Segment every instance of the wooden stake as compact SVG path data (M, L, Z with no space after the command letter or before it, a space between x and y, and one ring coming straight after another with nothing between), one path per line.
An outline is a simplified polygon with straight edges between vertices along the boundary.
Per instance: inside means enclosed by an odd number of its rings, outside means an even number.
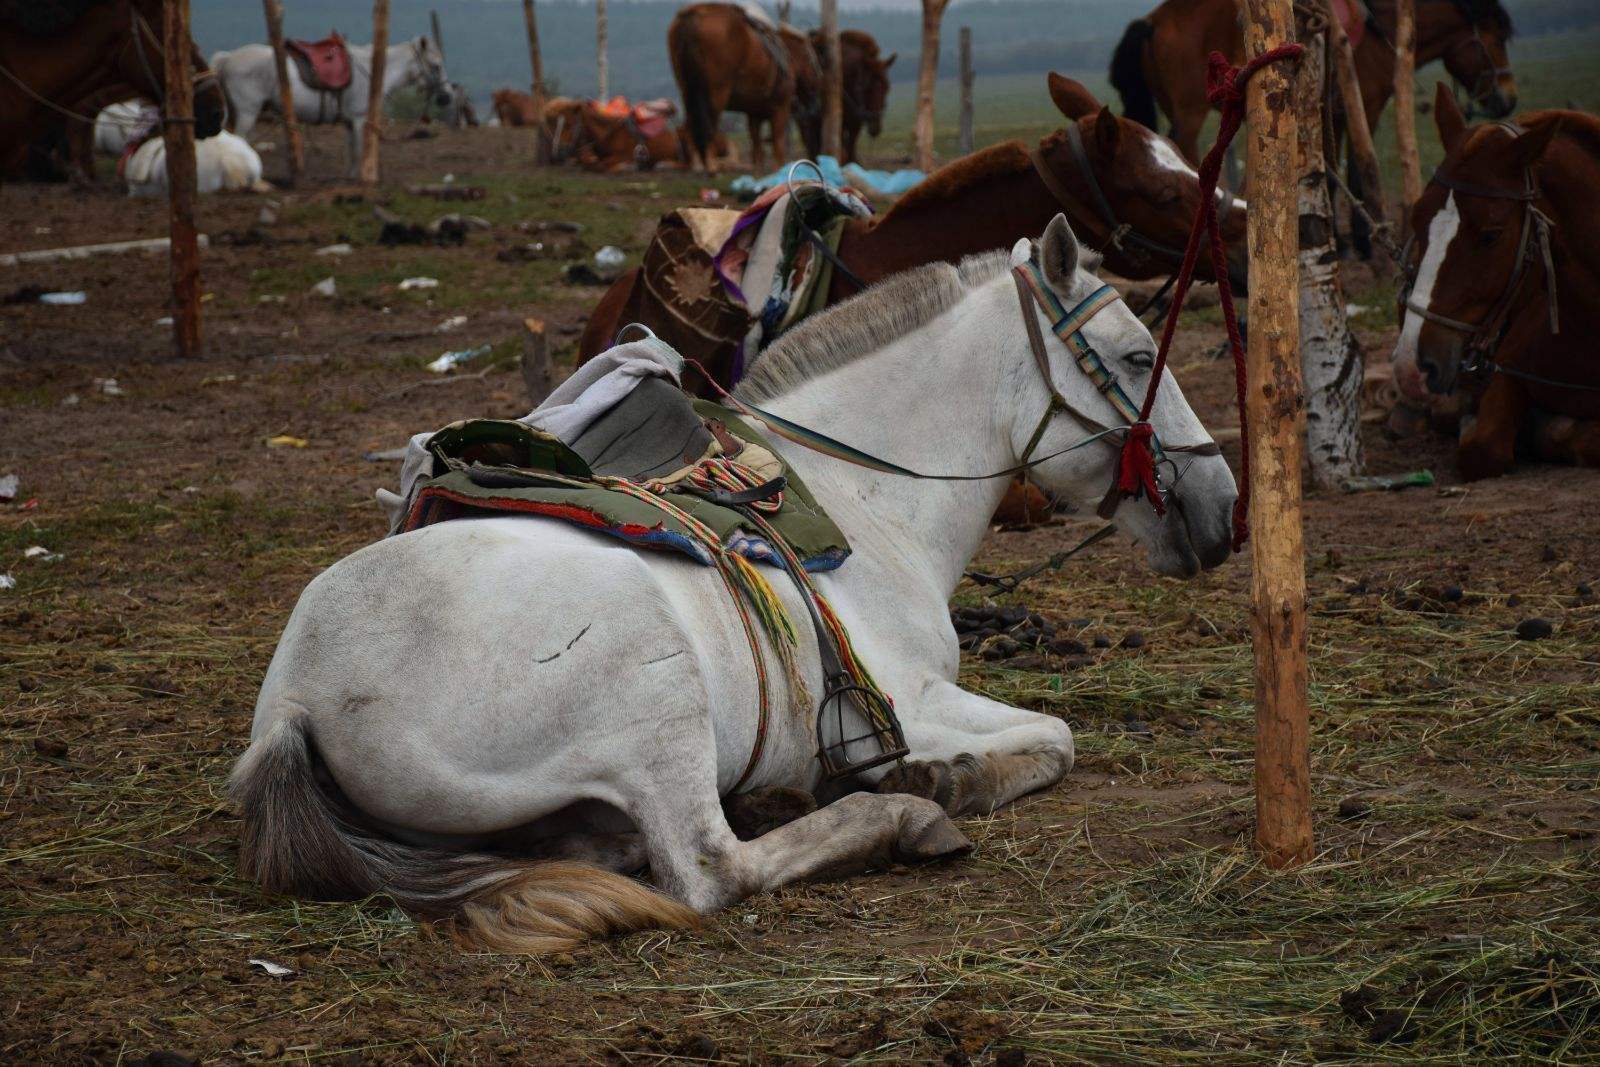
M536 116L535 133L535 165L547 165L551 162L552 154L551 136L543 121L543 115L546 102L545 84L534 0L523 0L523 7L532 75L532 94Z
M958 150L961 155L970 154L974 149L974 113L973 98L974 76L972 60L972 36L970 26L962 26L959 31L959 70L960 102L958 136Z
M194 109L188 0L164 0L164 71L165 111L164 142L170 201L170 251L175 353L179 359L200 356L200 284L197 233L194 214L197 179L194 137Z
M1329 1L1323 0L1320 11L1326 20L1333 54L1330 59L1346 119L1347 133L1351 154L1360 176L1363 203L1372 218L1382 221L1387 219L1382 188L1382 181L1370 126L1356 71L1353 48Z
M934 98L940 42L941 21L948 0L922 0L921 52L919 62L918 85L914 127L913 150L916 166L926 172L934 170Z
M1400 225L1403 238L1408 233L1411 211L1421 193L1420 165L1416 129L1416 115L1414 95L1415 45L1416 29L1414 0L1396 0L1396 22L1394 88L1394 102L1396 113L1396 136L1402 176L1401 213Z
M430 22L434 43L437 47L441 57L444 58L445 52L440 20L436 10L430 10Z
M303 174L305 164L304 143L294 109L292 85L290 81L282 28L283 6L281 0L263 0L269 41L273 50L279 102L282 111L289 169L288 184L294 186Z
M370 69L371 80L367 112L363 128L360 180L362 184L375 185L379 179L379 160L384 101L384 84L388 34L389 0L374 0L372 54Z
M540 405L549 395L553 389L553 374L549 356L546 324L535 316L523 319L522 351L520 361L520 371L534 408Z
M604 101L609 100L609 85L607 52L608 36L607 0L596 0L596 32L598 99Z
M1332 139L1323 122L1328 89L1328 31L1318 29L1300 35L1306 50L1294 76L1294 103L1298 139L1297 165L1299 256L1299 335L1306 404L1306 447L1312 484L1320 488L1333 488L1341 479L1361 473L1360 404L1364 379L1361 349L1348 328L1327 172Z
M838 23L837 0L821 0L820 8L821 28L824 44L822 60L823 70L822 99L821 152L843 162L842 139L842 59Z
M1301 492L1303 398L1297 316L1297 191L1290 179L1297 145L1290 81L1291 66L1279 62L1257 73L1248 84L1246 183L1251 193L1247 241L1250 274L1247 421L1251 458L1252 630L1255 656L1257 729L1255 750L1256 842L1265 863L1276 868L1309 861L1313 852L1308 754L1307 643ZM1242 0L1247 57L1291 40L1294 24L1290 0Z

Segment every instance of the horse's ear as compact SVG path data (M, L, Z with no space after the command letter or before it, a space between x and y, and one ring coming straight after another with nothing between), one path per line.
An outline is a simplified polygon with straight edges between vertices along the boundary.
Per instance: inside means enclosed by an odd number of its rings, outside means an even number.
M1453 92L1442 82L1437 83L1434 110L1436 126L1443 146L1447 155L1453 153L1465 136L1466 128L1466 121L1456 102Z
M881 63L881 70L885 72L893 65L897 57L897 52L891 52Z
M1558 116L1555 120L1517 136L1510 149L1510 157L1517 168L1525 170L1537 164L1562 126L1562 117Z
M1081 83L1051 71L1047 76L1047 84L1050 96L1053 102L1066 118L1074 120L1087 116L1100 108L1100 102Z
M1114 158L1120 135L1120 127L1119 120L1108 105L1099 110L1094 123L1095 138L1102 155L1108 159Z
M1048 225L1040 243L1040 260L1046 282L1059 294L1064 295L1070 293L1074 285L1080 258L1080 246L1064 215L1058 213Z

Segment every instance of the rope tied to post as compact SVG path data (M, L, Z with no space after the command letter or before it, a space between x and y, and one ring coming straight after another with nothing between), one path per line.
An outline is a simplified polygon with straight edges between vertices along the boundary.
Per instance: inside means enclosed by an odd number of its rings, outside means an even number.
M1268 64L1299 57L1305 48L1292 42L1268 50L1239 67L1232 67L1220 52L1212 52L1207 63L1207 98L1222 114L1217 138L1202 162L1199 172L1200 203L1188 240L1163 329L1149 384L1136 422L1130 428L1123 445L1112 498L1147 496L1158 515L1164 513L1151 446L1153 430L1149 420L1180 312L1193 279L1202 234L1206 235L1235 370L1237 402L1241 431L1241 463L1239 493L1234 506L1232 548L1237 553L1248 538L1249 444L1245 431L1246 375L1244 347L1238 324L1217 211L1216 191L1225 152L1244 120L1246 84L1254 74Z

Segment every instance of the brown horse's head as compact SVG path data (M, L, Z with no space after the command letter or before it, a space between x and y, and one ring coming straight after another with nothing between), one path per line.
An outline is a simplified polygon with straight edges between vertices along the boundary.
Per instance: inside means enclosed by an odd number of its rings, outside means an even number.
M1063 115L1078 126L1081 141L1095 178L1119 224L1130 227L1124 253L1107 255L1113 270L1127 274L1129 265L1145 267L1130 276L1151 278L1177 269L1171 257L1141 248L1139 238L1182 252L1200 204L1199 175L1170 142L1137 122L1117 116L1080 83L1052 72L1047 78L1051 98ZM1227 211L1221 218L1223 238L1229 249L1229 276L1236 291L1243 292L1246 284L1245 203L1219 192ZM1071 175L1080 168L1064 130L1040 146L1057 175ZM1197 268L1200 276L1210 278L1209 262L1203 255ZM1092 197L1085 206L1103 223Z
M1492 119L1502 117L1515 110L1518 89L1509 63L1508 44L1514 33L1511 17L1498 0L1434 0L1418 5L1418 39L1443 40L1441 59L1449 73L1467 89L1470 100Z
M1404 394L1421 400L1427 393L1448 394L1458 386L1465 358L1477 347L1493 345L1515 302L1530 298L1529 284L1539 281L1538 269L1527 279L1523 262L1534 221L1523 196L1562 120L1559 115L1532 122L1529 131L1518 133L1497 124L1469 128L1448 87L1440 83L1436 91L1435 120L1447 155L1412 210L1408 292L1402 292L1402 328L1393 356L1395 379Z
M872 137L880 136L889 87L888 71L897 57L896 52L880 58L878 43L871 36L861 31L847 30L841 32L843 106L849 112L853 112L856 119L861 122Z

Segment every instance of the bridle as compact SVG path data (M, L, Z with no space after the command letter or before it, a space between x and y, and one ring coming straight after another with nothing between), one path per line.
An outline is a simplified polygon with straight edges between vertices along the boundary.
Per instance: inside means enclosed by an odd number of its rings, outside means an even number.
M1459 12L1480 52L1484 61L1484 68L1474 80L1473 86L1467 88L1468 96L1465 114L1469 121L1475 114L1475 105L1478 99L1494 88L1500 77L1512 75L1513 71L1508 67L1497 67L1492 54L1483 38L1482 31L1471 10L1462 0L1434 0L1438 3L1448 3ZM1392 53L1396 53L1396 46L1368 7L1367 27ZM1458 86L1466 86L1452 74L1452 81Z
M1176 281L1178 267L1184 259L1184 249L1157 241L1137 231L1131 224L1121 221L1097 177L1085 147L1078 121L1070 121L1065 128L1066 139L1075 166L1090 194L1090 206L1107 233L1096 251L1103 256L1108 249L1114 248L1142 263L1164 265L1172 269L1167 280L1137 313L1141 317L1159 302ZM1059 204L1075 217L1084 217L1080 202L1067 189L1045 158L1042 141L1029 150L1029 158L1037 177ZM1232 208L1232 197L1218 193L1222 201L1218 216L1219 225Z
M194 123L194 118L178 119L167 114L165 81L151 67L149 58L141 44L148 43L159 56L165 57L164 43L132 0L128 0L129 33L114 57L114 64L120 66L128 49L133 47L153 92L158 96L164 124ZM63 106L45 97L24 82L4 65L0 65L0 74L31 100L66 118L91 125L97 121L98 115L85 115ZM217 74L208 68L196 74L192 79L193 92L198 93L207 82L216 80Z
M1401 296L1402 307L1421 318L1468 337L1461 372L1468 375L1499 372L1530 378L1534 376L1495 363L1491 357L1509 327L1511 312L1524 284L1537 264L1545 273L1550 333L1559 334L1559 311L1556 276L1550 240L1551 219L1536 206L1541 194L1533 166L1524 170L1524 186L1520 191L1478 185L1462 181L1444 173L1442 168L1436 169L1429 181L1460 195L1520 202L1523 208L1515 268L1488 315L1478 324L1446 316L1419 305L1412 297L1416 269L1411 264L1411 248L1417 237L1411 235L1402 254L1406 272L1405 288ZM1521 126L1508 120L1494 123L1515 138L1526 132Z

